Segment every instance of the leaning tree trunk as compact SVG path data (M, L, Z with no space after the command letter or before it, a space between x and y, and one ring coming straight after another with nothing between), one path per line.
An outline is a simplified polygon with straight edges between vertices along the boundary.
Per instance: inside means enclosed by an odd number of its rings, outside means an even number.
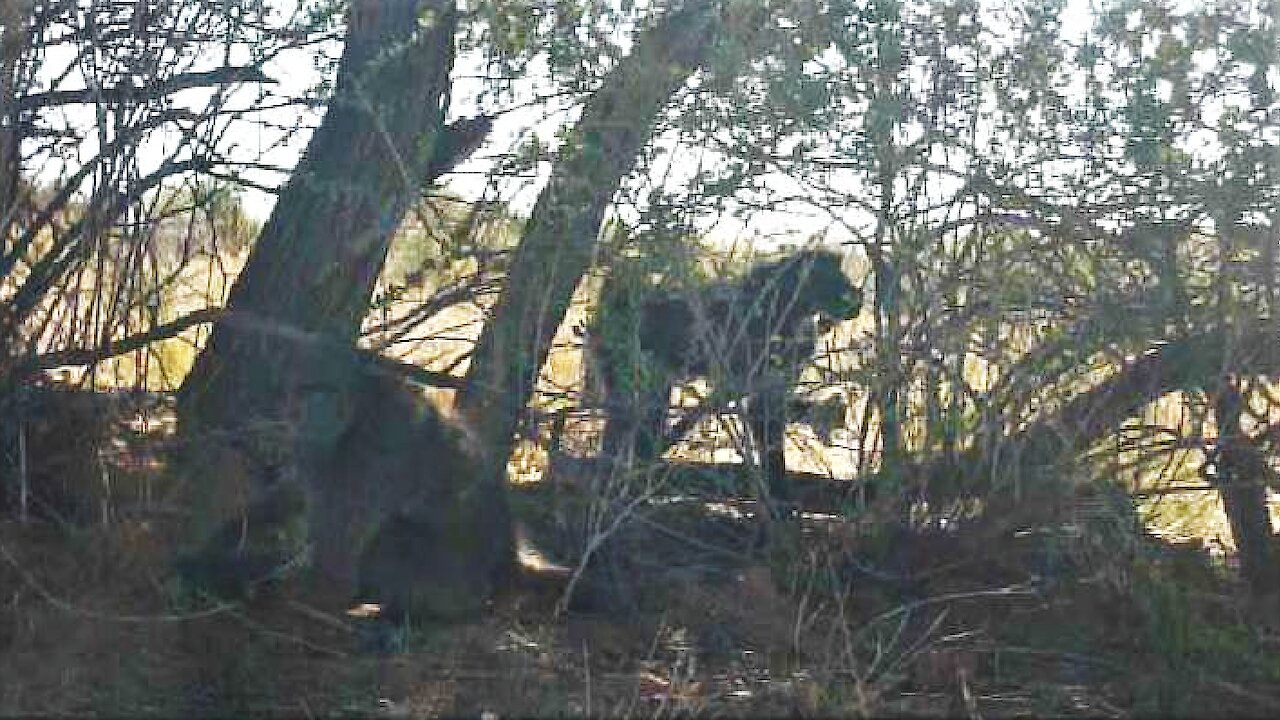
M1258 593L1273 590L1277 581L1269 516L1266 505L1266 487L1275 475L1239 426L1243 401L1235 387L1221 379L1221 368L1229 362L1237 376L1280 376L1280 340L1268 326L1270 322L1259 319L1246 328L1202 332L1162 344L1137 358L1111 378L1065 403L1061 408L1002 441L998 453L988 446L977 446L961 454L959 461L946 458L925 460L912 470L918 477L927 478L932 498L943 500L963 494L986 491L988 512L999 515L1020 501L1015 490L1020 487L1033 493L1046 489L1031 486L1045 477L1044 467L1062 458L1079 455L1151 402L1175 391L1201 390L1215 397L1215 416L1219 424L1218 483L1240 555L1242 575ZM981 487L989 478L1000 478L1001 488ZM873 476L865 480L874 487L883 481Z
M179 403L184 465L197 514L188 539L201 548L230 521L259 519L265 550L267 556L287 557L306 536L278 541L275 523L295 517L307 495L298 468L297 422L303 417L312 425L308 449L318 452L343 429L340 373L351 372L343 350L353 348L394 231L433 170L439 172L457 15L453 0L353 0L349 13L346 44L331 105L279 199L228 299L226 312L180 390ZM337 350L337 359L328 362L329 350Z
M21 83L22 60L29 40L27 25L31 15L32 0L5 0L0 6L0 257L9 252L9 235L16 222L17 200L19 195L21 134L19 127L19 113L15 99Z
M1274 590L1277 577L1272 555L1272 531L1266 496L1267 486L1266 481L1271 472L1266 462L1248 442L1248 438L1241 425L1244 403L1236 378L1224 377L1220 386L1213 395L1215 420L1218 426L1215 481L1218 486L1225 513L1228 517L1239 559L1240 573L1255 594L1264 595Z
M1172 392L1211 389L1216 385L1227 345L1224 331L1220 329L1197 333L1163 343L1134 360L1115 375L1087 391L1075 396L1054 412L1037 420L1021 431L1000 441L999 454L987 445L976 446L961 454L959 462L928 461L914 468L914 472L928 474L932 483L960 467L975 468L973 475L980 480L997 477L1015 484L1020 480L1033 481L1042 476L1041 467L1060 458L1082 453L1126 420L1138 414L1144 406ZM1280 342L1260 322L1256 327L1246 330L1235 347L1234 368L1243 375L1280 375ZM937 489L948 488L948 483L938 483ZM977 489L963 486L960 491Z
M517 249L506 284L473 354L465 388L460 396L460 409L482 435L493 466L484 476L499 483L512 447L520 413L530 400L554 336L569 307L574 290L589 268L604 215L623 178L631 171L643 146L649 141L657 113L694 70L709 58L716 15L711 2L694 2L664 18L638 38L633 52L619 63L588 102L530 218L524 238Z

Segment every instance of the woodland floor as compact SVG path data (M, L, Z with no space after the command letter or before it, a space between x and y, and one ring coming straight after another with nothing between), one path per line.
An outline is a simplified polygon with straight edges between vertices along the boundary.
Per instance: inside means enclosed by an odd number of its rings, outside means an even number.
M707 513L702 502L652 505L617 539L626 561L619 574L636 601L630 611L555 613L562 585L528 585L498 598L487 618L472 625L416 630L397 653L369 652L356 619L321 614L287 583L245 605L215 606L182 597L165 572L174 518L121 518L108 525L70 531L39 523L0 522L0 715L229 716L609 715L1125 716L1280 716L1280 640L1275 603L1248 603L1227 570L1199 550L1139 539L1131 548L1072 535L1028 532L967 537L959 532L890 536L862 533L838 518L811 519L791 551L770 561L749 561L727 549L750 528L730 512Z

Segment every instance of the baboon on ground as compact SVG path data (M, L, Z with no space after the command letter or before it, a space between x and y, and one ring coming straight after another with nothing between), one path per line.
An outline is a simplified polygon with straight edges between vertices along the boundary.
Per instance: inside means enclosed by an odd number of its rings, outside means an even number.
M315 569L346 585L355 569L355 590L360 599L381 603L384 617L450 620L478 614L514 563L513 537L504 493L484 475L481 450L461 422L448 417L399 379L378 370L363 372L351 423L334 447L332 455L317 471L318 484L312 517Z
M325 380L299 384L291 415L296 423L295 482L285 478L247 509L243 524L257 524L254 534L263 538L304 523L311 589L323 603L338 605L361 601L381 604L383 618L451 621L478 613L513 563L512 535L505 494L484 475L479 453L464 427L423 398L411 385L366 354L333 352L315 360L330 366L309 376ZM238 537L240 523L230 522L205 548L179 565L191 579L220 595L236 595L235 589L267 574L284 560L268 541L265 555Z
M789 395L806 363L812 358L818 335L836 322L854 317L861 308L861 291L842 273L839 256L829 251L810 250L755 267L740 280L719 282L691 292L659 296L652 284L618 288L611 277L606 283L592 336L608 413L603 443L604 454L615 457L624 455L629 441L636 459L651 459L661 454L672 440L666 429L671 387L697 377L707 377L720 401L737 400L745 404L745 417L765 481L762 489L771 513L787 498L783 446Z

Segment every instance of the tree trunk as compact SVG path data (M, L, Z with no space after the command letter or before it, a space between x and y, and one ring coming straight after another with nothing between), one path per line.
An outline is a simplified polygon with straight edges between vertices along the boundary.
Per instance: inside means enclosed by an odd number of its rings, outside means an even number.
M619 63L588 102L528 222L524 238L516 251L506 285L473 353L466 386L460 396L460 409L481 434L493 465L485 475L492 482L500 482L511 451L520 413L531 397L555 333L567 312L575 288L590 266L604 214L623 178L631 171L642 147L649 141L657 113L694 70L708 58L715 18L711 3L696 2L670 15L638 37L633 52Z
M0 6L0 256L8 252L10 230L14 223L19 185L20 115L16 96L21 80L21 60L27 48L28 34L27 24L32 10L32 0L5 0Z
M298 476L295 441L301 417L334 437L342 431L341 405L333 395L351 369L344 352L335 362L318 362L328 351L353 348L391 239L410 203L417 197L438 154L448 96L457 15L453 0L355 0L350 9L347 39L330 108L280 197L229 297L226 318L216 324L208 344L181 388L178 400L186 468L196 514L189 538L201 546L229 521L247 515L246 509L268 497L306 495ZM293 549L274 547L267 554L281 555Z
M1213 387L1223 359L1224 334L1218 329L1167 342L1134 360L1114 376L1065 403L1059 410L1040 418L1020 432L997 439L995 448L990 441L980 442L952 459L929 456L907 468L908 475L927 479L931 497L942 501L961 494L998 492L1002 489L989 486L992 477L1010 484L1043 476L1042 467L1085 451L1100 438L1136 414L1149 403L1169 393L1182 390L1201 390ZM1245 334L1239 345L1238 370L1242 373L1263 375L1280 372L1280 343L1261 327ZM873 486L891 485L881 472L865 475L863 481Z
M962 455L961 465L983 466L977 471L981 477L1023 472L1030 481L1035 465L1045 465L1064 455L1077 454L1087 449L1101 437L1135 415L1147 404L1169 393L1181 390L1209 390L1216 384L1228 345L1224 330L1213 330L1166 342L1136 359L1114 376L1085 393L1077 395L1055 412L1002 441L998 457L988 446L975 448ZM1280 371L1280 344L1261 321L1256 326L1244 329L1241 339L1233 345L1232 363L1241 375L1272 375Z
M906 469L909 476L926 480L931 503L978 496L984 499L984 515L997 521L992 527L1003 533L1002 518L1018 516L1014 509L1053 496L1052 475L1044 469L1081 454L1151 402L1175 391L1199 390L1214 393L1215 412L1220 428L1218 482L1239 554L1242 575L1255 593L1269 593L1277 588L1272 532L1266 500L1266 488L1275 482L1274 472L1239 427L1239 410L1244 405L1235 390L1219 390L1221 370L1228 358L1237 376L1273 376L1280 374L1280 338L1269 328L1270 320L1258 319L1244 328L1201 332L1166 342L1140 356L1112 377L1065 403L1059 410L1039 419L1021 432L999 439L997 447L986 441L953 457L947 454L923 459ZM864 476L857 481L874 496L884 497L888 503L901 502L894 479L882 472ZM1228 342L1228 333L1239 333L1233 342ZM1027 497L1017 497L1019 488Z
M1270 472L1265 461L1249 444L1240 422L1244 404L1243 398L1234 378L1224 378L1214 398L1214 413L1218 428L1216 479L1238 553L1241 574L1254 593L1264 596L1275 588L1276 574L1272 559L1272 529L1266 501L1266 480Z

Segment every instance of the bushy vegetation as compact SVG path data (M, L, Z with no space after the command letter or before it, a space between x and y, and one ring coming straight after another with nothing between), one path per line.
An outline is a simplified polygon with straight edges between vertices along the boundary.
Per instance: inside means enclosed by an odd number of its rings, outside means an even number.
M1276 2L959 2L716 0L670 2L375 0L316 2L17 0L0 5L0 588L0 715L625 715L1270 716L1280 711L1274 497L1280 432L1280 22ZM841 297L814 299L816 267Z

